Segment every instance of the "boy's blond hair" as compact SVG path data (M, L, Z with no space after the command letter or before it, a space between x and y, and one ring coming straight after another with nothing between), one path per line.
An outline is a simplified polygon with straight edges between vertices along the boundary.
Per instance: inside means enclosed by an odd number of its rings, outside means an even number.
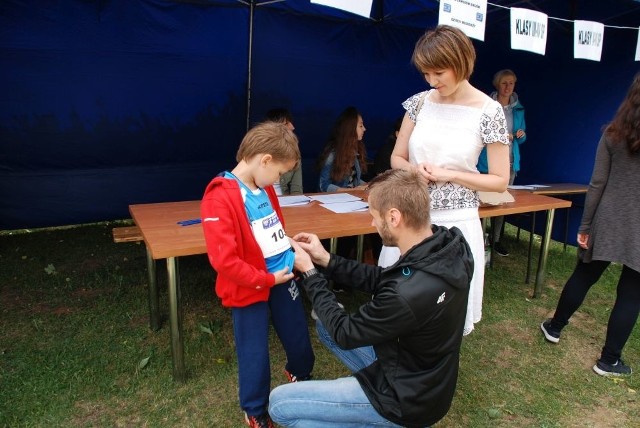
M407 226L412 229L417 230L430 226L430 198L427 180L416 170L407 171L400 169L390 169L376 176L368 183L369 196L368 201L371 207L382 214L393 208L397 209L402 215Z
M239 162L243 160L247 160L259 154L267 154L271 155L274 161L279 162L296 161L296 167L300 161L301 156L296 135L286 127L284 123L271 122L269 121L260 123L250 129L244 137L237 152L236 159Z

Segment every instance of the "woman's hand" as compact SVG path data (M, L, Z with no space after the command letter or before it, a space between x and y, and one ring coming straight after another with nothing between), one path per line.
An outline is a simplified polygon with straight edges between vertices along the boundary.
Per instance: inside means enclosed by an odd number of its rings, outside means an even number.
M582 233L578 233L577 238L577 242L580 247L584 249L588 249L589 234Z
M521 138L525 135L525 131L521 129L518 129L515 134L515 138Z
M427 180L435 182L441 182L454 181L456 177L456 171L440 167L427 163L421 163L416 166L418 170Z

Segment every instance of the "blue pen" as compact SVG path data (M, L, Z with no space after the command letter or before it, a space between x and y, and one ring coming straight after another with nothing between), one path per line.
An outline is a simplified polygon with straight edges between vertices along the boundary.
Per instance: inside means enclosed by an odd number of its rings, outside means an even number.
M201 219L197 218L199 219L193 219L178 221L177 224L179 224L182 226L186 226L193 225L201 223Z

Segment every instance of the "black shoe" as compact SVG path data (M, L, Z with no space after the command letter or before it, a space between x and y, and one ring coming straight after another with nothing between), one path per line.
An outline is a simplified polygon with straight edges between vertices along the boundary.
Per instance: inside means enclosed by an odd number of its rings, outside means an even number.
M275 428L275 427L268 413L263 414L258 416L248 416L245 412L245 421L247 425L251 428Z
M306 376L302 377L299 377L294 375L286 369L284 371L287 379L289 383L311 380L313 378L310 374Z
M593 371L602 376L610 377L621 376L626 376L632 374L632 369L624 363L622 359L620 359L614 364L608 364L603 362L599 359L593 367Z
M494 252L501 256L509 256L509 253L507 249L499 242L495 242L493 245Z
M550 318L543 322L540 327L544 335L546 340L553 343L557 343L560 341L560 337L561 331L552 327L551 323L552 319Z

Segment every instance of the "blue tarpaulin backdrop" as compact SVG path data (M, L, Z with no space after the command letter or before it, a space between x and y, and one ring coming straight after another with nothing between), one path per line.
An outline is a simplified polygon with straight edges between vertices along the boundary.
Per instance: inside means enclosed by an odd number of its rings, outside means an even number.
M292 111L303 154L305 192L317 191L314 164L335 119L344 107L354 104L362 112L367 130L365 141L371 156L384 141L395 119L403 113L400 102L427 86L409 62L414 43L425 29L437 23L438 1L375 0L371 20L299 0L271 3L227 1L115 0L90 1L75 0L5 0L0 3L0 229L50 226L128 218L128 204L199 199L208 181L221 170L235 166L235 152L248 123L256 123L272 106L286 106ZM517 182L588 182L601 127L611 118L639 66L634 60L637 30L606 28L602 62L573 59L573 28L570 22L550 21L546 56L509 49L509 10L489 5L485 42L474 41L479 56L471 83L489 93L493 73L502 68L513 68L518 76L517 90L526 109L528 140L522 148L523 166ZM640 6L631 0L607 2L565 1L528 1L550 16L598 21L608 25L640 26ZM496 2L509 7L520 2Z

